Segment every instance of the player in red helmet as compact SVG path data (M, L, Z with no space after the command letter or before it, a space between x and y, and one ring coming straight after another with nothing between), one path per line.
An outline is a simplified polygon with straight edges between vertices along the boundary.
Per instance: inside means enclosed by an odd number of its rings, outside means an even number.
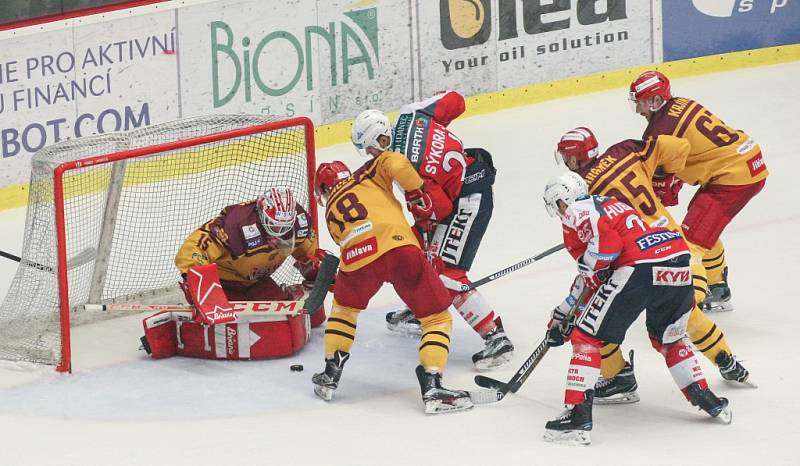
M708 294L701 304L704 312L733 310L730 289L727 282L728 270L725 259L724 245L719 239L723 230L745 205L763 188L768 172L759 145L746 133L729 126L696 101L672 95L669 79L659 71L645 71L630 84L630 99L638 113L649 122L642 139L664 135L676 136L689 142L689 153L684 167L676 172L660 170L653 179L653 186L665 206L677 205L679 192L684 182L700 186L689 204L682 226L694 255L703 257L708 279Z
M685 163L689 147L687 142L675 137L663 135L647 141L626 140L613 145L601 153L596 136L589 128L579 127L566 132L559 141L555 152L557 163L565 165L584 179L591 194L615 197L634 208L648 225L663 227L675 232L682 232L681 228L668 211L659 201L650 181L657 167L669 170L679 170ZM687 334L695 345L709 360L718 365L724 379L746 382L750 374L732 355L732 351L721 329L702 312L698 306L694 306L689 316ZM600 350L603 356L602 377L594 394L598 404L632 402L638 401L637 387L632 364L624 361L619 345L609 343ZM701 262L701 257L695 257L691 265L696 304L700 303L705 295L705 270ZM718 359L730 360L733 364L719 364Z

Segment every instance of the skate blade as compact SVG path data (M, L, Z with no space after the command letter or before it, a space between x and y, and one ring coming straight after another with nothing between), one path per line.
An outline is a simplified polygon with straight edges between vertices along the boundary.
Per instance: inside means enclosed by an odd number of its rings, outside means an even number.
M332 399L334 390L330 388L323 386L319 385L315 385L314 392L317 396L325 401L331 401Z
M397 324L387 323L387 329L391 332L398 335L410 338L420 338L422 334L421 327L416 325L410 325L401 323Z
M497 402L504 398L504 393L493 389L488 390L483 390L469 391L469 397L473 404L478 405L489 404Z
M474 362L475 369L481 372L489 371L502 366L506 364L512 360L513 356L513 351L504 353L496 357L492 357L481 360Z
M713 418L724 424L731 424L733 415L730 405L727 405L718 415Z
M543 438L545 441L558 444L575 446L578 445L588 445L591 443L590 432L581 430L570 430L564 431L550 430L546 429Z
M608 397L601 398L595 397L593 403L596 405L607 405L626 404L630 404L635 403L640 401L640 397L636 391L632 392L616 394Z
M739 387L743 386L756 389L759 388L757 384L748 376L746 380L741 382L734 380L723 379L726 383L730 385Z
M474 406L472 402L469 398L464 398L462 399L458 399L451 402L445 403L441 400L431 400L425 402L425 414L441 414L462 411L470 409Z
M734 307L732 303L728 301L729 302L720 302L708 305L703 307L702 309L704 313L711 313L730 312L734 310Z

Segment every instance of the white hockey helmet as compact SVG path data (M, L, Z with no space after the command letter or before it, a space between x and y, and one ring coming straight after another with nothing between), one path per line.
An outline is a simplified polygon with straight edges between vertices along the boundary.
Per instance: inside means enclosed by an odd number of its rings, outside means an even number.
M286 187L272 187L257 198L257 211L263 226L268 233L275 237L280 237L286 234L293 228L297 214L293 194L290 188Z
M563 218L558 205L559 200L569 206L578 199L588 196L588 186L582 177L575 172L569 171L550 179L546 185L543 197L547 211L551 217L558 217Z
M387 116L383 112L374 109L370 109L364 111L357 116L353 123L351 134L351 141L363 156L370 156L366 152L366 148L373 147L382 151L386 150L388 147L382 147L378 142L378 137L383 135L389 138L391 145L392 131L392 127Z

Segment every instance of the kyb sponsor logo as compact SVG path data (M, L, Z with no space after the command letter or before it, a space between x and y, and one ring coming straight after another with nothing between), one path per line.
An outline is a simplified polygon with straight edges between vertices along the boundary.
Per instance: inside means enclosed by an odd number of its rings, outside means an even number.
M705 15L715 17L730 17L737 13L747 13L753 10L754 6L755 0L692 0L692 3L697 10ZM762 5L770 4L769 14L775 14L779 9L788 5L791 0L771 0L768 2L758 2Z
M519 37L518 10L521 6L522 20L521 31L529 36L567 29L576 25L584 26L627 19L626 0L440 0L440 18L441 40L445 48L452 50L478 45L487 42L492 32L492 9L493 3L497 8L497 40L501 41ZM508 55L504 58L500 56L502 62L512 57ZM593 37L587 36L587 44ZM524 54L524 49L520 51L521 58Z
M245 102L251 102L254 92L273 97L286 95L304 81L306 90L311 91L317 84L314 80L314 64L319 63L329 65L330 86L349 83L354 68L361 68L369 80L374 79L379 58L377 8L348 11L339 21L324 22L325 26L312 24L297 31L276 30L266 31L255 29L242 30L224 21L212 21L210 26L213 107L223 107L242 94Z
M653 285L672 286L685 286L691 284L692 276L689 267L681 268L673 268L653 267L652 271L653 275Z

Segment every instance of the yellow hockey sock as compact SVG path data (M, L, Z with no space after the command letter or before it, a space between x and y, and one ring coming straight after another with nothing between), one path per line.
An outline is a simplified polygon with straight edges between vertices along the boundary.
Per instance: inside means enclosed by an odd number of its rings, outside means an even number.
M443 372L446 366L449 354L450 334L452 327L452 318L450 313L447 309L438 313L419 319L422 330L422 335L419 350L420 363L426 371L431 372L435 371L441 373Z
M617 375L625 366L625 361L620 349L620 345L613 343L606 343L600 348L601 358L601 374L603 378L610 379Z
M726 281L727 269L724 246L720 240L717 240L713 247L704 254L703 260L703 264L706 270L709 285L720 283Z
M354 341L357 325L357 321L360 310L339 305L334 299L332 312L327 321L324 337L325 358L331 358L337 350L349 353Z
M702 312L697 305L692 310L689 317L687 328L687 334L696 348L713 363L716 365L715 359L722 350L732 354L731 350L721 329Z

